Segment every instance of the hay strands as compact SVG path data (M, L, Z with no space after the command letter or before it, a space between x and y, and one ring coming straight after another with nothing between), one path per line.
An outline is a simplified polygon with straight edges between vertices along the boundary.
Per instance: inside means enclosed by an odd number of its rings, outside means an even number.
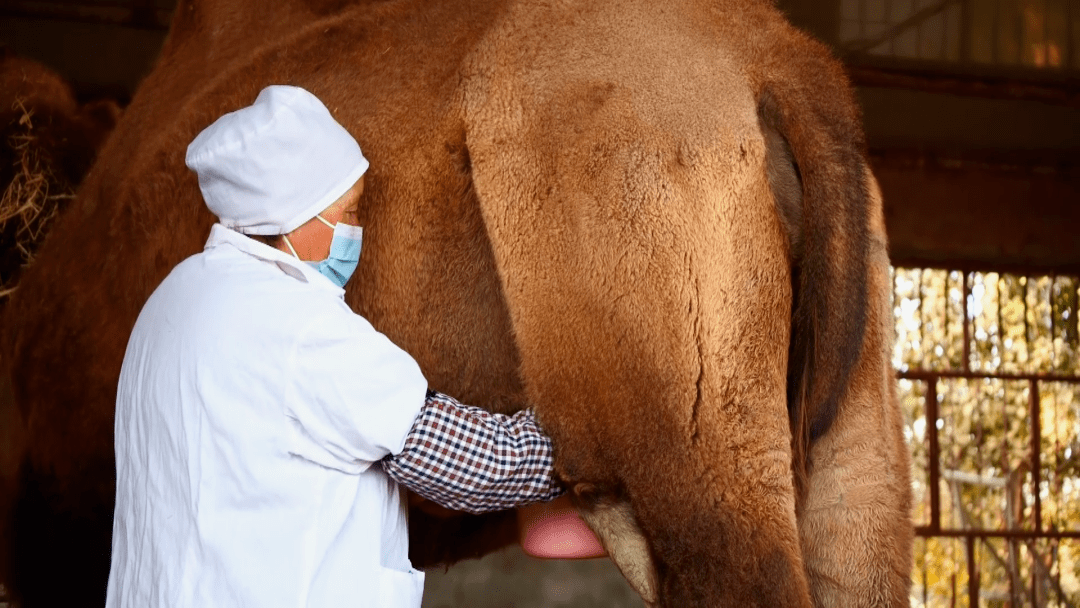
M32 263L34 252L57 214L61 201L74 198L73 191L50 194L50 188L56 185L57 181L41 158L36 143L37 138L34 133L33 112L25 107L21 100L15 100L15 107L20 110L19 127L8 139L7 144L13 152L13 176L0 198L0 233L9 233L9 223L18 222L14 235L14 242L6 245L17 250L23 268ZM0 277L0 300L10 295L16 288L12 276Z

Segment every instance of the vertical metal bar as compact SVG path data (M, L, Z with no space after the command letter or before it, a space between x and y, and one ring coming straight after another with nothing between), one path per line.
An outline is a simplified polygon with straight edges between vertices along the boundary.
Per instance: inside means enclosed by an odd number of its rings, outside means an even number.
M1004 344L1005 338L1005 331L1002 298L1003 287L1006 282L1001 273L999 273L996 284L997 322L997 344L1000 361L1004 362L1005 354L1005 348Z
M1066 373L1073 374L1080 372L1080 367L1077 366L1077 362L1080 358L1076 356L1075 350L1080 349L1080 276L1074 276L1071 285L1068 301L1068 308L1070 317L1066 326L1066 340L1072 344L1074 351L1073 369L1068 370Z
M921 20L912 24L909 29L914 28L916 41L915 52L915 58L920 59L942 61L941 57L931 54L924 56L923 52L924 46L924 41L930 41L929 28L928 24L934 20L940 18L942 25L942 30L944 30L945 12L942 7L938 7L937 12L928 15ZM923 8L923 2L917 0L913 0L911 5L912 9L909 17L914 15Z
M1034 528L1036 532L1042 532L1041 502L1041 487L1041 407L1038 381L1033 378L1029 382L1029 412L1031 420L1031 444L1032 478L1034 501Z
M941 33L939 42L940 48L938 55L931 58L940 61L947 61L950 59L948 42L949 38L948 34L950 21L949 16L951 6L945 5L936 18L940 20Z
M915 46L915 59L923 59L921 54L923 37L922 34L924 21L922 22L913 24L906 29L909 31L914 28ZM922 6L917 0L913 0L911 4L912 14L919 10ZM904 17L906 20L907 16Z
M1009 408L1009 385L1007 381L1003 380L998 380L1001 384L1003 399L1001 404L1002 408L1002 443L999 466L1008 480L1013 469L1010 465L1010 455L1011 453L1009 441L1010 421ZM1006 512L1004 515L1005 519L1004 523L1005 527L1009 527L1008 523L1010 515ZM1005 492L1011 491L1010 485L1006 485ZM1005 508L1010 508L1007 502Z
M973 15L971 4L972 0L962 0L961 5L959 31L959 41L958 60L961 62L967 62L972 60L974 56L972 45L972 34L971 30L974 28Z
M1077 44L1077 33L1074 28L1075 23L1073 18L1074 2L1065 2L1066 12L1065 16L1067 27L1067 32L1066 67L1070 67L1074 69L1080 68L1080 51Z
M884 6L885 14L884 18L883 29L886 29L892 25L892 4L891 0L884 0ZM892 56L896 56L896 52L895 43L897 36L893 34L888 41L888 54ZM920 282L921 280L921 270L920 272Z
M963 315L963 356L962 371L969 372L971 368L970 363L971 350L970 339L971 334L969 326L969 316L968 299L970 295L970 287L968 274L966 271L962 273L963 279L963 293L962 297ZM965 6L968 4L965 0Z
M925 301L925 296L923 286L924 276L928 269L918 269L918 304L917 308L919 331L919 343L920 347L919 358L919 367L924 367L926 362L925 352L927 343L925 333L925 317L923 313Z
M1042 41L1044 57L1044 67L1049 68L1053 67L1050 60L1050 49L1051 45L1050 36L1050 8L1048 4L1048 0L1042 0L1042 14L1043 22Z
M970 608L977 608L979 604L980 578L976 567L975 558L975 545L976 539L972 536L966 536L967 561L969 581L968 580L969 602Z
M1001 0L996 0L995 5L995 9L993 19L991 25L991 38L992 42L990 47L991 51L991 62L996 65L1001 63L999 45L1001 44L1000 35L1000 28Z
M1030 544L1027 545L1029 549L1028 553L1032 561L1031 572L1031 604L1033 608L1039 608L1038 594L1038 590L1041 573L1040 569L1036 565L1034 561L1040 557L1037 552L1033 550L1035 544L1033 539Z
M937 532L941 530L940 513L940 451L938 433L938 405L937 384L938 380L936 376L931 376L927 381L926 412L928 427L929 449L929 480L931 515L929 524L932 531Z
M1050 309L1050 337L1051 359L1051 367L1052 371L1056 372L1058 368L1058 354L1056 335L1057 328L1056 317L1057 311L1055 293L1058 289L1058 279L1056 275L1050 275L1049 297Z
M859 0L856 5L857 7L857 17L859 26L859 33L856 39L865 39L867 36L866 32L867 28L867 16L866 3L870 0Z
M1032 281L1030 277L1025 275L1023 278L1022 289L1024 334L1025 346L1029 362L1033 354L1033 334L1031 325L1029 322L1031 312L1028 299L1029 291L1029 287ZM1029 368L1027 371L1035 372L1039 370Z
M948 270L944 270L945 276L945 290L942 294L942 345L942 353L948 357L948 350L947 346L951 346L949 334L948 313L950 308L948 296L951 280L950 275L954 273ZM941 369L951 369L954 363L946 359L936 363Z
M1022 13L1017 6L1017 10L1010 16L1013 27L1011 28L1016 38L1016 45L1018 50L1017 65L1034 65L1034 60L1030 64L1025 60L1027 59L1025 51L1028 43L1027 30L1026 25L1022 18Z

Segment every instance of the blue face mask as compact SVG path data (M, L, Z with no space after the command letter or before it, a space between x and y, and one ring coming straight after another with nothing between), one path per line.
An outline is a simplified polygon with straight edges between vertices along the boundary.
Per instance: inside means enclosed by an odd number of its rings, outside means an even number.
M362 245L362 227L345 224L340 222L334 225L317 214L318 219L334 230L328 257L321 261L310 261L306 262L342 289L357 267L359 261ZM294 250L286 237L286 242L295 256L299 258Z
M332 239L328 258L318 262L307 262L338 286L343 288L350 277L358 266L362 245L362 228L338 222L334 228L334 234Z

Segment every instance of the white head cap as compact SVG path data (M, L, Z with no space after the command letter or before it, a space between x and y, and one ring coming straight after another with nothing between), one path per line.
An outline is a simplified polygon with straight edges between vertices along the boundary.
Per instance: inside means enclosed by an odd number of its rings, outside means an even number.
M328 207L352 187L369 166L354 138L335 120L320 100L303 88L275 84L262 90L253 105L222 116L198 135L187 148L186 165L198 174L201 192L208 207L225 226L246 234L272 235L289 233Z

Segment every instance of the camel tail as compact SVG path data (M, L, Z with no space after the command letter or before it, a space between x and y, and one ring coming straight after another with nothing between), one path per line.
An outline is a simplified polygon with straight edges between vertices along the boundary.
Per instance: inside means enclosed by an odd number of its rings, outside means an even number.
M785 200L774 184L780 215L790 234L793 293L791 342L789 348L787 398L792 437L793 472L799 501L804 497L811 466L809 451L814 442L828 432L844 400L854 368L861 355L868 318L869 224L871 199L865 179L867 164L860 116L840 67L825 53L801 53L785 76L763 85L757 94L759 121L769 144L770 133L778 136L794 167L796 195ZM774 154L767 160L772 166L778 156ZM770 165L770 183L775 170Z

